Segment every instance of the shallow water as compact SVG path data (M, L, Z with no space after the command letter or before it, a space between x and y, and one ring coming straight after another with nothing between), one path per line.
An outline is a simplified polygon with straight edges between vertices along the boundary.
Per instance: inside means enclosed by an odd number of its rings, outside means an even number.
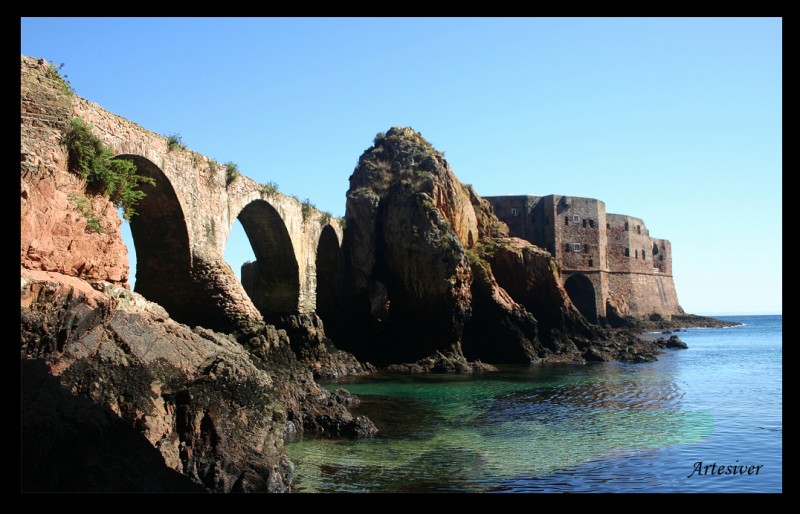
M307 492L421 492L446 491L535 492L550 491L643 492L782 492L782 316L725 317L746 326L724 329L690 329L679 334L690 350L667 350L656 363L636 364L600 363L577 365L505 366L497 373L470 375L388 375L345 379L325 385L330 388L345 387L363 400L356 412L369 415L381 431L374 439L336 440L305 438L286 447L294 464L297 490ZM698 460L704 465L762 465L757 475L691 475Z

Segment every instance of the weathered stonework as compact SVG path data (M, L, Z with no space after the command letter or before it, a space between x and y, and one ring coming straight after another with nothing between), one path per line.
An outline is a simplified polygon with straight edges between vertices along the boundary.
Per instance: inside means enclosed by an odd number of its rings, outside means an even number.
M679 304L672 276L670 241L650 237L643 220L629 216L606 213L604 202L595 199L556 195L541 196L511 196L485 197L492 205L497 216L509 226L510 235L525 239L549 251L561 268L562 283L576 306L590 321L597 322L606 319L613 323L619 318L660 317L667 320L685 313Z
M148 196L140 203L131 224L137 258L136 291L165 308L176 321L223 331L242 329L266 317L315 311L317 286L316 268L317 252L323 230L339 244L343 236L340 222L313 208L304 210L300 201L280 193L273 193L257 182L242 175L227 184L225 167L205 156L184 148L170 148L166 139L85 99L63 93L44 60L21 56L21 133L22 169L21 181L22 225L21 256L23 267L57 272L86 279L125 283L128 277L127 251L119 233L120 219L113 205L102 197L90 198L94 213L102 215L103 234L87 231L83 214L68 202L68 193L83 194L85 183L67 169L66 147L60 142L71 118L81 117L117 156L132 159L141 174L154 178L157 185L142 187ZM254 298L249 297L222 256L233 222L239 218L253 246L257 261L268 263L261 267Z

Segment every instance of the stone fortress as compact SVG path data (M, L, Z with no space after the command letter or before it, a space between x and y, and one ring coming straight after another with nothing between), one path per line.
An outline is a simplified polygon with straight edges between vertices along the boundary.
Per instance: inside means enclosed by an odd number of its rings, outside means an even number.
M607 322L613 326L626 324L623 318L629 319L670 320L672 316L685 314L679 304L672 276L671 247L669 240L651 238L643 220L629 216L607 213L604 202L597 199L558 195L536 196L521 195L485 197L492 205L497 216L508 225L511 236L522 238L550 252L560 266L562 284L575 305L588 320L595 322Z

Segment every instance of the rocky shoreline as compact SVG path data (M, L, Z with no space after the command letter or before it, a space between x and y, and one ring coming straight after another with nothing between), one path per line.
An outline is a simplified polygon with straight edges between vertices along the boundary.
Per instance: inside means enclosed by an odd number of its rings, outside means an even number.
M152 491L291 492L291 465L284 452L284 437L310 431L336 437L368 437L377 431L368 418L352 415L347 408L358 401L346 391L326 391L317 385L309 369L296 359L285 332L268 326L244 344L232 336L197 327L191 329L170 319L164 310L133 292L105 283L92 284L61 274L21 269L21 423L22 489L28 491Z

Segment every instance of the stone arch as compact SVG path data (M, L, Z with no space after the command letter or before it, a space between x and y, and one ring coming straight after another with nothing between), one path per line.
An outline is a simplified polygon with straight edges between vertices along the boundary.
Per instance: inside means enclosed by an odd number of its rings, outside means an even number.
M257 199L247 204L239 213L238 217L253 249L256 260L247 273L242 273L242 285L259 312L266 317L298 313L300 286L299 268L290 235L284 222L277 210L265 200Z
M326 225L321 232L317 248L315 266L316 264L316 311L329 332L336 332L335 326L338 319L338 309L341 300L339 295L340 265L340 242L338 236L332 226Z
M579 272L569 277L565 282L564 286L572 302L582 315L588 320L593 323L598 323L596 300L596 294L594 286L589 278Z
M128 154L123 154L116 157L131 160L136 166L139 174L155 180L155 185L143 184L140 189L146 194L136 208L137 214L129 221L136 254L135 291L149 300L157 303L164 307L173 319L183 323L196 324L196 308L187 299L195 296L191 272L192 261L188 231L183 210L172 184L160 168L143 156Z

